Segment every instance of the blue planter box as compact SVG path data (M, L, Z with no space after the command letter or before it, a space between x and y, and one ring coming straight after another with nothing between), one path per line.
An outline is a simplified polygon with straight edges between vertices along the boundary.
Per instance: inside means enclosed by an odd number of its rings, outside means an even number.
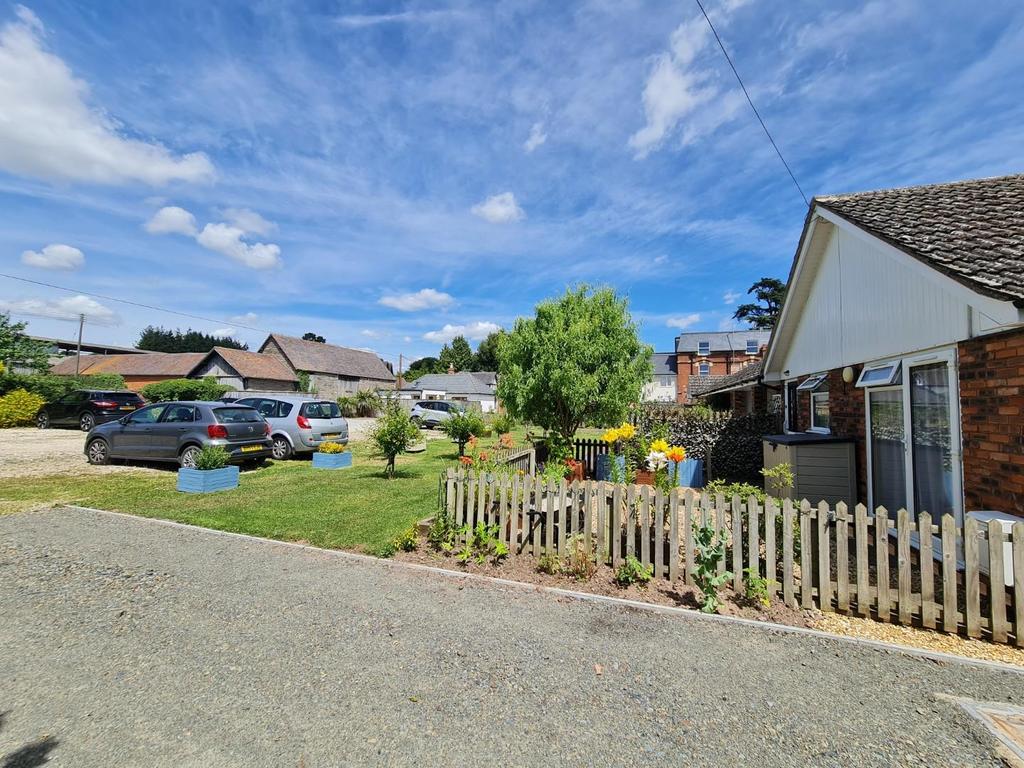
M328 454L317 451L313 453L312 462L313 468L322 469L338 469L347 468L352 466L352 453L347 451L339 454Z
M614 481L616 478L616 474L613 470L613 457L618 468L617 479L621 482L625 482L626 473L625 470L625 455L600 454L596 458L595 474L598 481Z
M680 463L678 485L683 487L700 488L704 487L704 482L703 461L699 459L687 459ZM669 477L672 478L675 471L675 462L669 461L668 465Z
M202 470L185 468L179 469L177 479L177 490L189 493L209 493L237 488L239 483L239 466L232 465L220 469L208 470Z

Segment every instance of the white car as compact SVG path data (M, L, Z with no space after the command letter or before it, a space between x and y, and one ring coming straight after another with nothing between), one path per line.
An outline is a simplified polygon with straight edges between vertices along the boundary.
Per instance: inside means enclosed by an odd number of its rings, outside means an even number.
M421 427L436 427L457 413L464 413L466 409L464 405L452 401L436 400L423 400L417 402L412 409L410 417L414 424Z
M234 403L255 408L271 426L272 455L275 460L284 460L297 453L312 453L324 442L335 442L346 445L349 438L348 421L342 417L338 404L333 401L284 396L244 397Z

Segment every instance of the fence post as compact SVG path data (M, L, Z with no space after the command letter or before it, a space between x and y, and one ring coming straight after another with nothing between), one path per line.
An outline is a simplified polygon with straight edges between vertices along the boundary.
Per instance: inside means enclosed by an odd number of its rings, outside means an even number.
M989 520L988 525L989 578L989 597L992 641L1004 644L1007 639L1005 573L1003 547L1003 531L1001 523L996 520Z
M819 607L824 612L832 612L831 566L830 562L829 509L827 502L821 500L817 506L818 589Z
M1024 647L1024 522L1017 522L1011 527L1012 551L1012 558L1014 573L1015 641L1018 647Z
M738 495L733 495L731 502L732 546L733 589L738 593L743 590L743 539L742 535L743 517L741 502Z
M583 498L583 515L584 519L583 526L584 547L588 557L592 551L593 545L592 525L593 519L593 515L592 511L594 503L594 481L588 480L581 486L578 482L574 483L575 488L574 495L582 490Z
M911 621L911 565L910 542L910 517L906 509L900 509L897 514L897 543L898 589L898 620L900 624L909 625Z
M794 554L793 545L794 512L791 498L785 498L783 502L783 590L784 602L789 606L795 608L796 604L794 585L793 566Z
M921 512L918 522L921 590L922 607L921 612L922 625L927 628L935 629L934 579L934 565L932 519L930 514L926 512Z
M971 637L980 637L980 582L979 559L979 524L975 518L969 516L964 519L965 588L966 616L967 634Z
M645 567L652 565L650 548L651 532L651 486L645 485L641 489L641 505L637 516L638 518L640 533L640 560Z
M622 505L622 490L623 486L616 482L613 486L613 499L610 512L609 531L610 539L611 567L617 568L621 559L621 534L622 525L621 521Z
M941 517L942 539L943 600L943 629L948 633L956 633L958 628L957 565L956 532L955 518L950 514L946 514Z
M835 513L836 517L835 538L836 548L837 590L837 610L845 613L849 613L850 601L849 578L849 541L848 508L845 502L840 501L836 505Z
M809 501L803 499L800 505L801 553L801 608L810 609L814 608L813 593L813 573L812 560L813 542L811 532L811 519L812 511Z
M500 483L499 487L498 508L499 540L508 544L508 505L509 479L506 475L496 479ZM509 543L509 551L511 551L511 546Z
M695 495L692 489L687 489L685 501L686 501L683 522L683 529L685 568L685 583L691 587L694 583L693 577L694 567L694 545L693 530L698 512L695 502ZM702 494L700 503L703 504L708 494Z
M871 613L870 573L869 568L867 511L865 505L857 504L855 508L855 545L857 582L856 586L857 598L857 613L864 617L870 617Z
M773 599L778 592L777 558L776 545L776 524L778 512L775 499L769 496L766 500L765 509L766 560L765 573L768 584L769 596Z
M674 486L670 493L669 502L669 523L668 578L672 584L678 579L679 567L679 512L680 508L679 497L680 490Z
M760 576L760 552L759 529L759 508L757 499L754 495L750 495L747 500L747 523L748 527L747 536L748 543L747 560L748 567L754 576Z
M518 553L521 507L521 490L520 475L517 473L512 476L512 484L509 517L509 551L513 553Z
M878 506L875 516L875 544L878 617L880 621L888 622L890 618L891 597L889 587L888 517L886 509Z
M657 488L655 493L653 521L653 545L654 549L653 560L656 577L660 579L665 577L664 564L664 509L665 497L661 488Z

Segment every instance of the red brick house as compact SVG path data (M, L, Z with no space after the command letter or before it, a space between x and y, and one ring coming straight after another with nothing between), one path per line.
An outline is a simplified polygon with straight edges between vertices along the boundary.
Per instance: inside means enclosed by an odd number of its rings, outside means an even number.
M811 203L789 278L788 295L766 354L759 385L783 399L787 432L809 431L854 440L858 502L938 515L990 510L1024 517L1024 174L997 178L816 198Z
M771 332L763 330L721 332L702 331L682 333L675 339L677 403L690 403L703 391L719 383L727 376L735 373L749 365L760 361Z

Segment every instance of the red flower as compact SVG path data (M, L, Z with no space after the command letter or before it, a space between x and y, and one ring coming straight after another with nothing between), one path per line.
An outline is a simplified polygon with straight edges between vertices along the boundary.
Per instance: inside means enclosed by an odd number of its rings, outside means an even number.
M460 456L459 461L465 466L472 466L473 462L473 458L466 456Z

